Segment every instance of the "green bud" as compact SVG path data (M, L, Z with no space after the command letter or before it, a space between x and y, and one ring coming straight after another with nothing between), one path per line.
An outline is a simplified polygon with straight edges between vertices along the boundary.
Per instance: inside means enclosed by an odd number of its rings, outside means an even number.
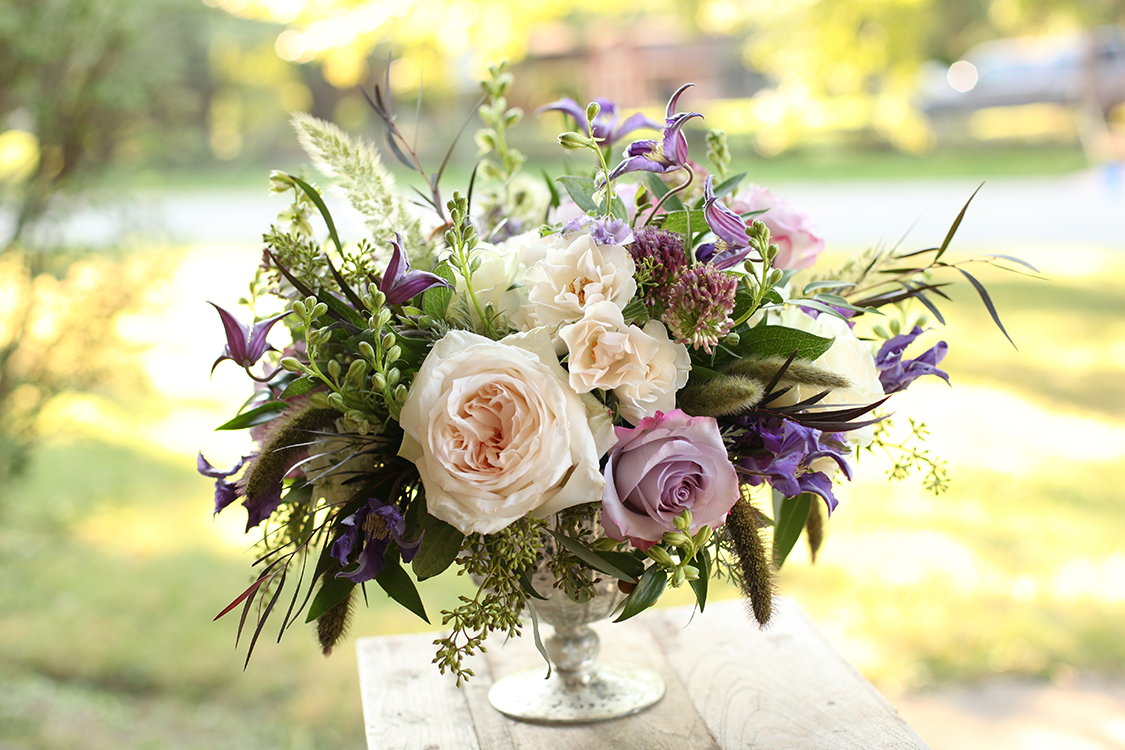
M321 410L331 408L328 397L328 394L323 392L315 392L310 395L310 408Z
M362 356L368 360L373 362L375 359L375 353L374 349L370 343L366 341L360 341L358 345L359 350Z
M689 581L698 580L700 576L700 571L694 565L687 564L679 568L684 572L685 578Z
M920 314L915 321L914 325L921 328L925 328L928 324L929 320L928 316L924 314Z
M659 564L666 567L674 567L675 563L668 551L663 547L659 545L655 545L646 551L647 556Z
M689 536L681 531L673 531L669 532L665 532L663 536L663 542L670 546L678 548L690 544L691 540Z
M724 339L723 343L728 346L733 347L738 345L740 341L740 335L734 331L730 331Z
M361 382L366 374L368 367L368 363L362 359L356 359L350 364L346 379L357 383Z
M682 567L676 567L673 573L672 586L675 587L680 587L686 581L686 573Z
M386 355L386 362L394 362L400 359L402 351L398 345L394 345L387 350Z
M382 337L380 342L382 350L388 350L396 343L396 334L392 331L387 331Z
M400 382L401 376L401 371L397 368L391 368L387 373L386 377L388 385L393 388Z
M707 525L703 525L692 539L692 545L697 550L702 548L709 542L713 535L713 529Z
M881 325L877 324L873 326L873 332L878 336L883 339L889 339L892 335Z
M304 303L299 300L295 300L292 304L292 309L300 318L305 319L307 318L307 309Z
M277 170L270 172L269 181L269 188L272 193L283 193L295 186L292 176Z
M328 306L324 303L318 303L313 307L310 317L314 319L318 318L324 315L328 310Z
M376 389L381 391L385 391L387 386L387 380L383 373L377 372L372 376L373 383Z
M280 365L285 371L296 373L306 373L306 367L299 361L295 358L291 357L285 357L280 360Z
M376 328L381 329L388 324L392 317L392 312L385 307L380 309L376 316Z
M889 322L889 327L891 332L895 335L899 335L901 332L901 322L897 319L891 319Z
M559 135L558 140L559 144L566 150L579 150L592 147L594 145L593 141L589 138L573 132L567 132Z
M691 527L693 519L692 513L689 509L685 509L681 514L674 519L674 524L677 529L686 532Z
M410 393L408 389L404 384L400 384L395 388L394 397L395 401L400 404L404 403Z
M327 368L330 376L333 380L337 380L339 378L342 368L340 362L334 359L328 362Z
M769 275L768 282L768 286L773 286L780 282L784 274L784 272L780 269L772 269ZM776 247L775 245L770 247Z
M328 402L331 407L339 411L343 411L345 407L343 396L340 393L335 392L328 394Z
M589 103L586 108L585 114L588 122L592 122L597 117L601 110L601 105L595 101Z
M385 292L377 291L373 292L372 296L373 306L381 308L385 304L386 300Z

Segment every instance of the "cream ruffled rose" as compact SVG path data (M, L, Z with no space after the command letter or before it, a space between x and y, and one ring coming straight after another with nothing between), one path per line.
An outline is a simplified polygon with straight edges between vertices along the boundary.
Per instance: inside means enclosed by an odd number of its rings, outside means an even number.
M597 501L605 484L599 469L599 458L616 441L609 416L593 396L580 396L568 385L567 374L558 361L546 330L539 329L496 341L456 329L436 343L414 379L399 421L405 433L399 455L416 463L425 489L428 512L465 533L494 533L527 514L544 516L581 503Z
M660 321L649 321L643 329L633 325L626 326L621 310L612 302L601 301L586 308L583 320L560 328L559 337L567 346L570 385L579 393L586 393L596 389L611 390L618 399L620 415L634 425L660 411L674 410L676 392L686 384L690 371L690 359L686 346L670 340L665 326Z
M597 245L587 231L580 232L553 236L543 259L530 266L523 279L528 301L513 322L523 331L544 325L550 332L558 354L566 350L557 336L560 326L583 319L586 307L607 300L623 310L636 292L635 265L628 251L620 245Z

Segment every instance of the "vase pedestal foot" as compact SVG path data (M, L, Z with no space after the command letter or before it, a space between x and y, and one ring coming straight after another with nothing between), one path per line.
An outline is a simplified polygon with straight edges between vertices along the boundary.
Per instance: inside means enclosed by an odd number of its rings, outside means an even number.
M602 721L626 716L650 707L664 696L665 686L660 676L652 670L623 664L599 663L592 671L582 674L569 673L556 669L545 680L546 668L541 667L524 671L500 680L493 684L489 692L489 701L494 708L513 719L542 724L576 724Z

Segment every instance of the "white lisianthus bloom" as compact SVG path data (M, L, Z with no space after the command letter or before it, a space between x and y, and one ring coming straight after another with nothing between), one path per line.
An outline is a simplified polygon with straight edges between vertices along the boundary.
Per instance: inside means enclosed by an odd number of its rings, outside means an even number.
M556 235L545 238L551 241L544 258L528 268L524 278L527 300L515 321L518 328L526 330L543 325L550 331L558 353L565 351L565 346L556 334L561 326L583 319L586 307L607 300L623 310L636 292L635 265L628 251L620 245L597 245L586 230L565 235Z
M824 313L814 318L794 306L785 306L776 320L780 325L808 332L818 336L835 339L828 351L811 363L824 369L847 378L853 386L845 389L833 389L817 406L862 406L881 400L884 396L871 346L857 337L847 323L836 316ZM792 404L815 395L819 390L815 386L795 386L776 402L780 405ZM874 437L874 425L844 433L850 443L861 447L869 445Z
M569 383L578 393L586 393L595 389L610 390L618 397L620 415L634 425L660 411L669 412L675 409L675 393L686 384L690 371L690 358L686 346L670 340L665 326L660 321L649 321L643 329L633 325L626 326L621 310L612 302L604 300L587 307L582 320L562 327L558 335L568 348Z
M592 395L580 396L570 387L546 331L541 329L513 335L497 342L467 331L453 330L436 343L414 379L399 421L405 433L399 455L416 463L425 489L427 511L465 533L493 533L529 514L545 516L578 504L599 500L604 484L598 461L616 440L610 416Z

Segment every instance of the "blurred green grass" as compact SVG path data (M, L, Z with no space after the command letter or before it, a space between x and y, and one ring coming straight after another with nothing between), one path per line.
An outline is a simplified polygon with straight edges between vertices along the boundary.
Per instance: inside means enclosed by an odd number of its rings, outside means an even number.
M914 479L887 484L880 462L862 458L856 483L844 488L819 561L812 567L798 550L782 573L781 590L803 604L829 637L886 691L911 689L939 681L974 679L999 672L1050 675L1066 668L1125 674L1125 645L1118 635L1125 616L1125 516L1118 474L1125 427L1125 257L1089 250L1085 270L1076 273L1073 254L1043 253L1039 261L1052 281L989 272L982 274L1020 351L1016 352L992 326L970 289L946 307L953 386L917 383L901 410L922 415L934 429L931 450L949 460L954 486L939 498L924 494ZM94 402L102 417L83 421L57 415L58 430L36 455L28 476L0 490L0 744L25 748L361 748L364 742L354 651L349 641L326 661L304 626L297 626L277 645L265 634L245 672L244 647L235 649L235 619L211 620L250 580L250 557L210 520L210 482L195 474L191 452L154 441L146 426L167 416L167 399L155 393ZM370 609L361 612L351 632L364 636L426 627L373 589ZM461 582L444 578L421 589L432 617L450 603ZM687 592L665 603L687 603ZM206 410L188 399L185 409Z

